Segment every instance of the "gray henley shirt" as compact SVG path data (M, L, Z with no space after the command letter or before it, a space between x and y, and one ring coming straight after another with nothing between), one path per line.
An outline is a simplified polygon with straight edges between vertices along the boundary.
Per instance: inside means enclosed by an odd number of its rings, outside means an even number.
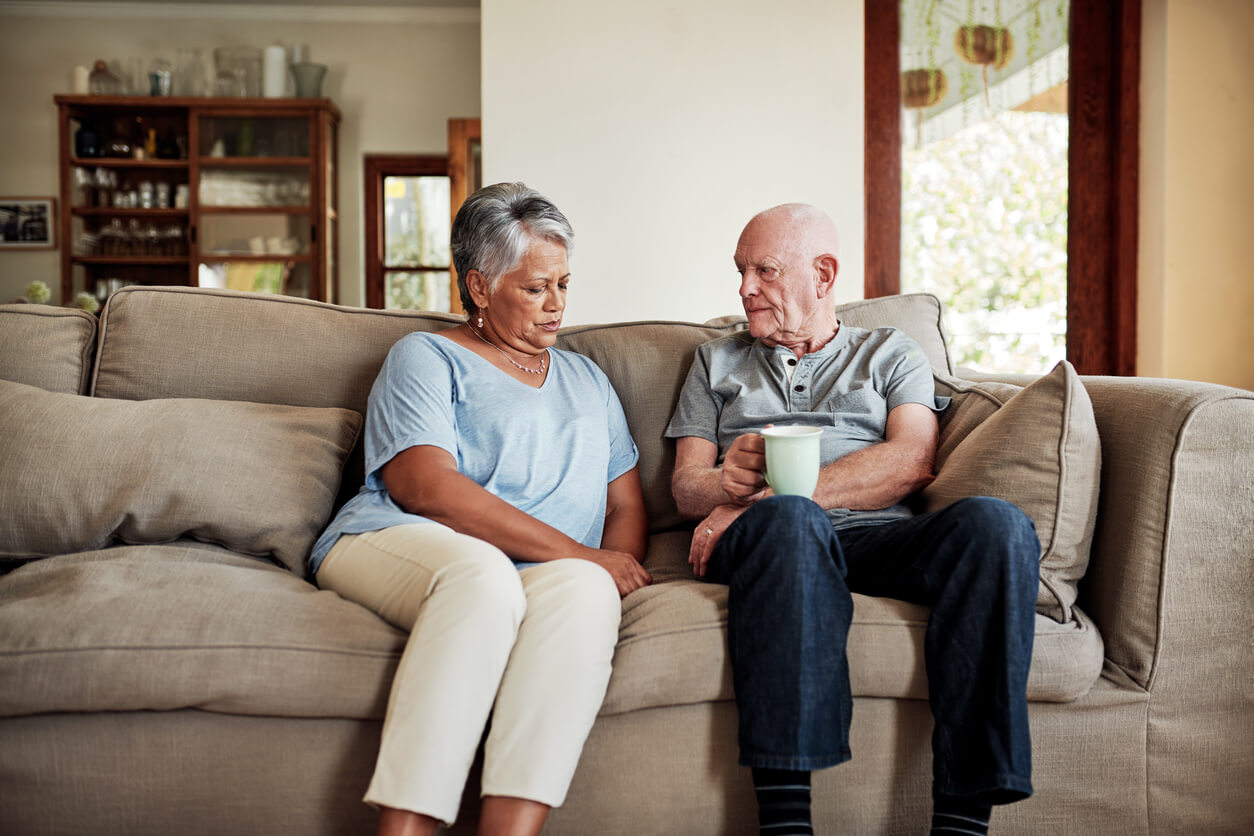
M824 430L821 440L821 465L826 465L853 452L884 441L888 413L904 403L920 403L940 413L949 405L949 399L936 397L931 367L921 347L896 328L860 329L841 324L834 338L819 350L800 358L783 346L769 347L742 331L700 345L665 434L666 438L701 437L717 445L719 464L736 436L758 432L768 424L818 426ZM908 507L902 504L865 512L836 507L827 511L835 528L882 523L912 515Z

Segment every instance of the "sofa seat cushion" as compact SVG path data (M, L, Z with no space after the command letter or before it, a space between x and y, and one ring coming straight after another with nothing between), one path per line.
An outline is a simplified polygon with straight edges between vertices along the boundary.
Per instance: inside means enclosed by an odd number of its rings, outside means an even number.
M200 709L232 714L295 717L382 718L392 677L406 636L364 609L266 562L234 554L213 546L186 541L165 546L126 546L56 557L28 564L0 578L0 717L52 712Z
M191 541L161 546L128 546L52 558L28 564L0 579L0 717L59 712L198 709L241 715L381 719L406 636L361 607L264 562ZM692 579L683 573L689 535L675 532L652 537L648 565L657 582L625 598L619 643L602 714L733 699L726 649L726 587ZM848 651L855 696L927 699L922 649L927 610L916 605L857 595ZM1035 701L1067 701L1086 693L1101 672L1102 642L1095 628L1079 609L1072 608L1077 620L1065 625L1039 615L1028 697Z
M36 386L49 391L71 394L81 394L87 391L96 344L97 321L95 316L83 310L36 304L0 304L0 379Z
M726 649L727 587L692 579L686 563L690 535L684 531L652 536L646 566L654 576L655 583L626 597L612 676L602 713L613 714L645 708L734 698ZM855 593L853 621L847 647L854 696L927 699L927 682L922 655L928 608L890 599L868 597ZM1094 624L1080 609L1072 607L1073 620L1062 624L1041 614L1036 617L1035 643L1027 693L1031 701L1067 702L1086 694L1101 674L1104 644Z

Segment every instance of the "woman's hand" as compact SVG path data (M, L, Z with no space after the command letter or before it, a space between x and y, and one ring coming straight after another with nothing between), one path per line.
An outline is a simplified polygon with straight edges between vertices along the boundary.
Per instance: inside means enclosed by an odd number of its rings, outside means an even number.
M652 583L652 577L632 554L604 549L589 549L586 559L598 564L610 574L618 589L621 598L634 591Z
M690 548L689 562L693 569L694 577L705 577L707 565L715 545L729 526L743 513L748 510L748 506L723 505L717 507L696 526Z

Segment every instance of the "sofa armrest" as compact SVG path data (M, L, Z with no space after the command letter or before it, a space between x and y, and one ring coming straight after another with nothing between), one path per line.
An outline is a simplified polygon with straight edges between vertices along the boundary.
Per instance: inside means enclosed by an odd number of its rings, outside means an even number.
M1134 378L1085 377L1084 382L1092 400L1102 444L1102 486L1090 568L1081 586L1081 606L1095 619L1104 637L1107 659L1141 687L1151 691L1201 681L1215 688L1247 680L1254 667L1251 651L1254 628L1254 428L1254 392L1202 383Z

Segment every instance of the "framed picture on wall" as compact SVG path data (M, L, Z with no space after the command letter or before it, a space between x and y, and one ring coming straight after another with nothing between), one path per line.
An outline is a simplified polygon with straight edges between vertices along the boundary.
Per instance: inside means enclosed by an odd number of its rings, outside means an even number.
M55 198L0 197L0 249L51 249L55 247L54 232L56 224Z

